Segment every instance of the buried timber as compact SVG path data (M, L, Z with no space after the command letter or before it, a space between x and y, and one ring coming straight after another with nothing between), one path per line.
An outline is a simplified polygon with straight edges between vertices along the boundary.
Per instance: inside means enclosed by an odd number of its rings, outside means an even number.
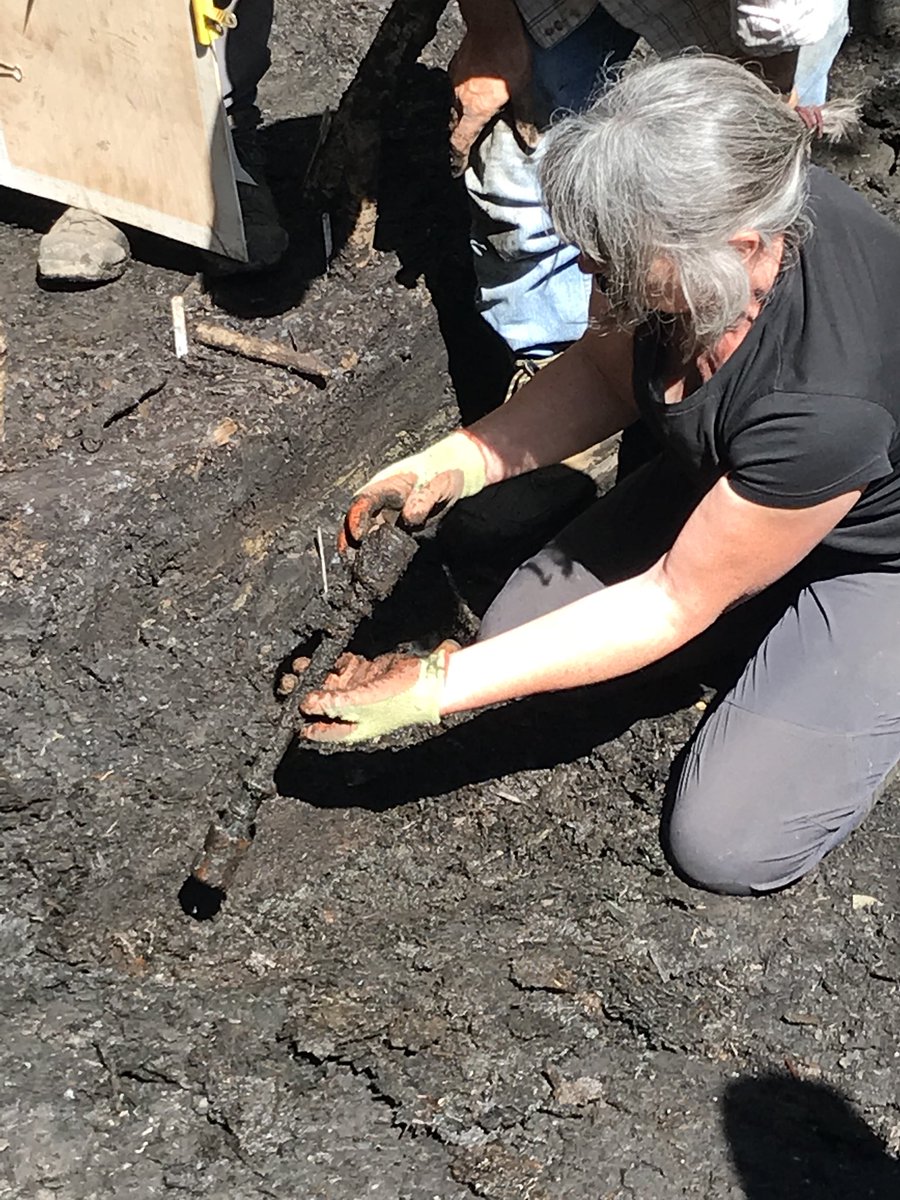
M330 547L348 496L374 468L439 436L459 420L435 305L466 294L466 211L431 149L447 97L441 72L455 39L447 27L410 77L384 151L408 163L408 197L385 196L381 247L367 265L320 274L318 214L292 210L293 163L313 150L319 112L335 107L382 15L332 4L327 15L282 16L266 98L274 179L299 249L273 287L249 280L224 297L254 335L316 351L333 372L324 390L279 369L197 348L177 364L170 350L170 294L188 289L189 269L156 246L110 290L63 295L34 288L35 214L12 195L1 198L7 357L2 523L4 749L2 914L0 1195L32 1197L392 1197L422 1200L637 1197L886 1198L898 1193L898 817L894 788L849 843L798 888L750 903L693 892L674 877L659 847L660 801L672 761L700 718L694 694L624 693L613 706L588 691L495 709L415 745L326 755L292 744L274 690L283 662L322 629L367 653L470 634L497 578L526 552L515 529L497 552L476 557L480 521L517 513L477 513L425 540L391 593L337 630L341 582ZM215 920L189 921L177 894L209 822L259 762L267 790L251 841ZM900 111L885 64L862 42L844 55L848 87L881 83L859 148L836 165L891 215L899 210L895 167ZM298 82L293 50L312 30L339 63ZM185 297L190 321L230 321L196 289ZM317 529L326 542L330 597L324 599ZM582 481L556 480L576 507Z

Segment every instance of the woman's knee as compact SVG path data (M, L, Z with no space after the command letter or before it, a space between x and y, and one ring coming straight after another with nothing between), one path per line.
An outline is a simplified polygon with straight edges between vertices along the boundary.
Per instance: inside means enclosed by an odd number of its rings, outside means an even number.
M759 877L758 865L744 846L736 845L720 823L701 816L699 810L677 802L663 829L663 848L670 863L678 875L692 885L715 893L747 896L752 894Z
M850 740L836 736L825 738L802 727L764 719L724 703L701 729L686 753L683 766L672 779L663 830L663 845L675 869L691 882L712 891L741 895L770 892L797 882L849 836L873 806L878 779L860 776L856 754L850 751Z
M688 882L715 893L742 895L768 893L796 883L849 835L863 817L867 808L843 807L826 812L813 806L791 817L778 795L768 794L751 779L735 780L732 789L710 789L679 786L663 826L663 847L672 866Z
M777 890L799 880L821 860L830 848L824 830L811 824L804 828L779 821L775 812L766 820L767 805L758 794L753 798L746 793L755 790L740 786L733 792L678 788L663 827L663 846L670 863L680 876L693 885L715 893L745 896Z

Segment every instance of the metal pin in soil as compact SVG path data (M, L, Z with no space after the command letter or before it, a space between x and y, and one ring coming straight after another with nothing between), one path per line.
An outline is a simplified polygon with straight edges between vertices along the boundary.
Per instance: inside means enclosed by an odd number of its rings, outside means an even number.
M405 572L417 549L416 540L393 525L381 524L368 535L349 562L341 561L330 573L328 590L314 601L307 619L311 636L321 636L300 686L294 689L283 702L270 732L241 774L235 796L212 823L191 868L192 890L202 889L207 902L192 900L191 915L202 916L202 909L215 913L254 837L256 819L263 800L275 794L274 771L294 737L300 721L298 705L303 694L320 686L348 645L360 622L369 616L376 604L388 596Z

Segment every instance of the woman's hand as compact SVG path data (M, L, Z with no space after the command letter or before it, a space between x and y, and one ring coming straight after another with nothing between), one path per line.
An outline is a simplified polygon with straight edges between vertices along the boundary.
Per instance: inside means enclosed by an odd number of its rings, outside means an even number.
M342 554L351 545L357 545L373 526L381 521L399 518L407 528L419 528L432 516L444 511L459 499L477 494L486 484L486 468L484 456L477 440L461 429L423 451L389 466L370 479L352 500L345 517L344 526L338 537L338 549Z
M395 653L386 654L371 660L352 654L343 654L321 689L309 693L300 701L300 710L310 721L300 729L301 736L309 741L349 744L372 740L399 729L439 724L441 702L449 657L458 644L447 641L425 658ZM296 660L293 668L302 671L306 660Z

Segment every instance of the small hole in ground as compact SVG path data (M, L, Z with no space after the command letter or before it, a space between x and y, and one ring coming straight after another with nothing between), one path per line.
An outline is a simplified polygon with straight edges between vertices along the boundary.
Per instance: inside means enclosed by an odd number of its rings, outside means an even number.
M198 921L210 920L217 915L227 894L222 890L200 882L191 875L185 879L178 893L178 901L184 913Z

